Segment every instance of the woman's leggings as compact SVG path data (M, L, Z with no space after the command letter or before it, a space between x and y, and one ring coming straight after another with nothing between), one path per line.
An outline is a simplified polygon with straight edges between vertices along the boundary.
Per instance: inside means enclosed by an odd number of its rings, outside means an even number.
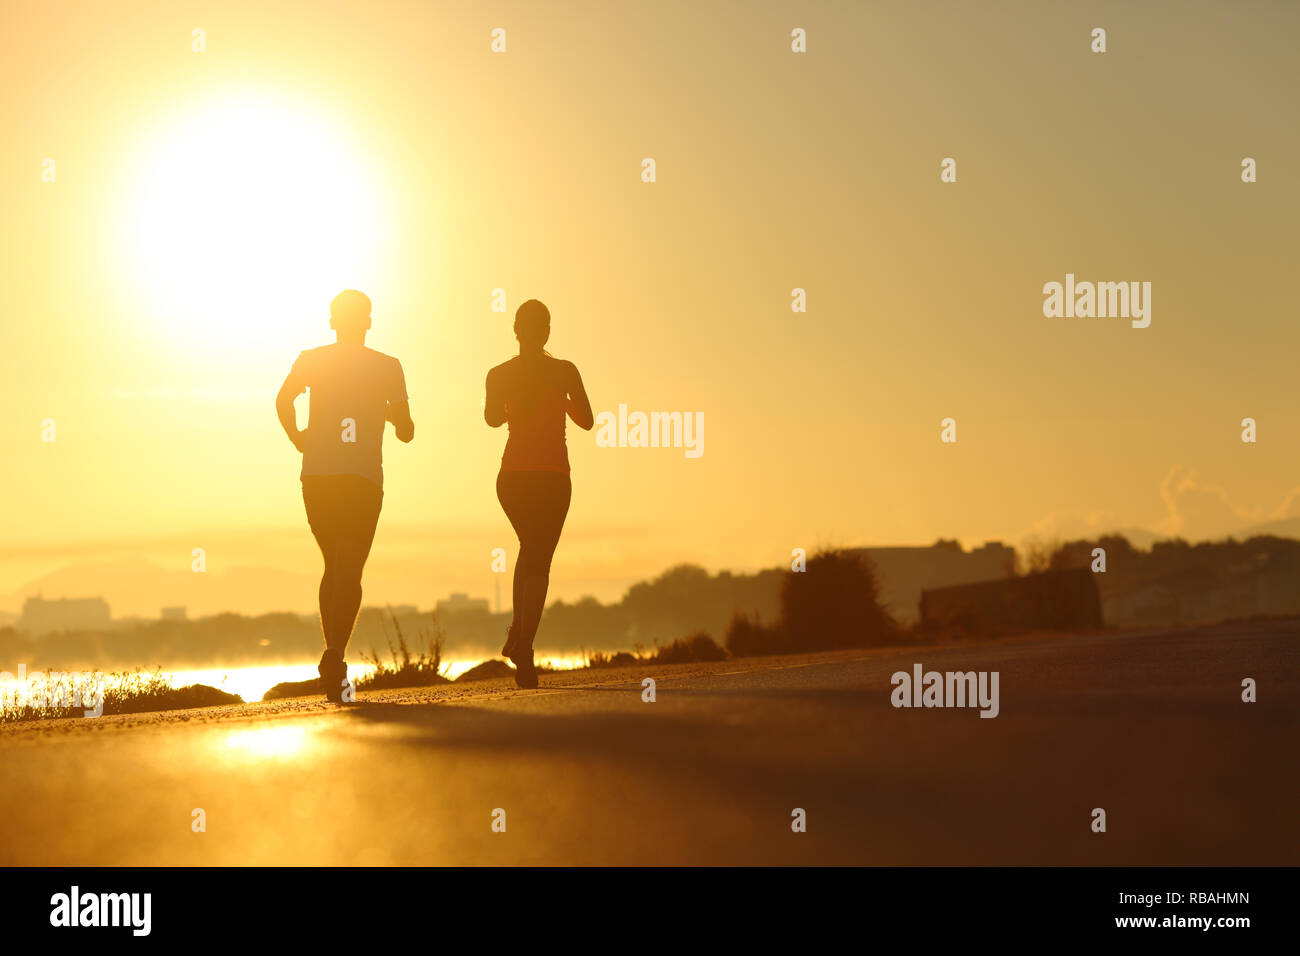
M513 609L512 632L524 647L531 647L537 631L545 604L552 558L559 540L571 499L571 482L568 473L537 471L501 471L497 479L497 496L518 537L520 546L513 579Z

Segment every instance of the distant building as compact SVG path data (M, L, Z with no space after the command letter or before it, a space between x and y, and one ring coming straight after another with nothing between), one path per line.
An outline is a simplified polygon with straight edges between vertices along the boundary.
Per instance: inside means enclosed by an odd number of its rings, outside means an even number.
M927 590L920 597L921 626L934 628L953 627L974 634L1007 634L1036 629L1075 631L1097 629L1103 626L1102 604L1095 574L1087 568L1072 568Z
M436 603L435 612L441 614L456 614L470 612L490 613L490 605L487 599L470 598L466 593L453 593L446 599L440 600Z
M1107 620L1117 624L1168 624L1182 620L1182 611L1177 594L1168 587L1158 584L1147 584L1140 587L1132 588L1103 598L1103 608Z
M1015 549L998 541L989 541L967 553L957 541L941 540L928 547L870 547L850 550L868 558L879 571L880 599L898 620L904 623L916 622L921 594L924 590L1010 577L1015 571Z
M24 604L22 614L17 623L16 628L34 636L69 630L92 630L110 627L110 607L104 599L98 597L81 599L64 598L48 600L39 595L27 599Z
M161 610L161 620L166 621L183 621L187 620L187 608L184 606L173 606L171 607L163 607Z

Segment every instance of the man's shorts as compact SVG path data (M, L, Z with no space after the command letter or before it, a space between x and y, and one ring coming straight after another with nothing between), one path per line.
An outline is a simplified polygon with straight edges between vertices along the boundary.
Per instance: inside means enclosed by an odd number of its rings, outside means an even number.
M367 553L375 532L384 494L381 488L366 478L354 475L311 475L302 477L303 497L309 524L314 535L323 548L328 544L344 539L357 543L363 542Z

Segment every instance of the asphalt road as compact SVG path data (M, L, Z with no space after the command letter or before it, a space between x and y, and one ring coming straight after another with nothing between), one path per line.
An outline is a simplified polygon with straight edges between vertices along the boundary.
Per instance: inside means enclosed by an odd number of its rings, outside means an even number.
M122 865L353 864L1058 864L1243 865L1300 863L1300 618L1179 631L1031 636L974 644L874 650L544 676L539 691L518 691L507 681L366 694L344 709L306 698L227 708L0 727L0 807L6 823L0 863ZM938 671L998 671L1000 715L990 720L971 708L894 708L890 675L917 664ZM1254 678L1259 701L1243 703L1241 683ZM1093 808L1106 810L1106 833L1092 832ZM642 678L656 680L656 701L642 701ZM806 832L792 832L794 809L806 812ZM504 833L492 829L496 810L504 811ZM194 832L195 809L204 811L204 832Z

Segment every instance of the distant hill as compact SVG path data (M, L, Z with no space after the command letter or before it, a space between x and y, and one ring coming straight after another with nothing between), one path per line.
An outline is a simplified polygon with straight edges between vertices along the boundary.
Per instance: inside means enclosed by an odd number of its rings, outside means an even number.
M1106 624L1179 624L1264 614L1300 613L1300 538L1274 534L1195 544L1154 539L1147 548L1121 535L1069 542L1050 555L1051 567L1085 567L1098 540L1108 548L1108 568L1098 579ZM0 624L0 666L25 660L29 667L129 667L273 664L315 659L322 642L315 614L281 613L255 615L223 614L188 620L113 620L110 626L37 635ZM751 573L716 572L682 564L629 588L618 602L603 603L594 598L553 602L545 609L537 649L552 653L648 651L701 631L721 643L730 618L739 611L756 623L776 621L784 566ZM899 622L914 622L921 590L1004 579L1015 571L1016 551L995 541L967 552L955 541L940 541L928 547L855 548L877 568L881 598ZM409 605L394 609L396 624L415 651L435 640L440 626L446 657L493 656L499 652L510 617L469 602L438 617ZM361 611L349 655L356 658L373 651L385 658L397 633L388 610L369 606ZM1259 525L1275 532L1300 532L1300 518Z
M1112 625L1144 625L1161 626L1212 623L1234 618L1300 614L1300 539L1268 535L1193 544L1178 539L1157 541L1150 549L1137 549L1120 536L1068 542L1051 555L1052 569L1091 568L1096 548L1105 550L1106 572L1093 574L1101 594L1105 624Z
M164 567L144 557L127 555L111 560L78 563L62 567L27 582L15 591L0 597L0 606L18 611L28 597L41 594L51 598L75 598L102 597L120 614L120 604L115 602L116 595L137 593L146 585L151 594L159 595L158 606L254 608L284 606L287 595L303 595L305 600L315 593L320 574L313 568L307 573L264 567L233 567L196 574L190 569L190 560L187 553L178 566ZM295 600L289 606L302 603Z
M1249 527L1233 535L1236 540L1243 540L1254 537L1269 536L1284 538L1300 539L1300 517L1295 517L1271 521Z

